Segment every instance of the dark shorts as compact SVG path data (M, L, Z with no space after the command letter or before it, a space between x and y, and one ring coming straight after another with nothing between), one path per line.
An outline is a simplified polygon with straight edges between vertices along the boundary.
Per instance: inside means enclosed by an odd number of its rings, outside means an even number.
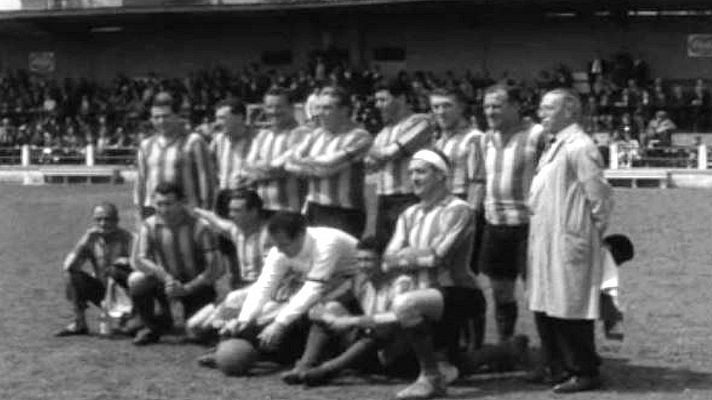
M476 320L483 321L487 309L485 297L482 291L477 288L451 287L444 287L439 289L443 297L443 313L441 319L437 323L435 327L435 338L434 342L437 349L442 349L446 348L449 350L455 349L459 344L460 334L468 321Z
M490 278L514 280L521 274L524 277L526 273L526 266L528 233L529 225L523 225L511 226L486 224L484 228L479 261L480 270Z

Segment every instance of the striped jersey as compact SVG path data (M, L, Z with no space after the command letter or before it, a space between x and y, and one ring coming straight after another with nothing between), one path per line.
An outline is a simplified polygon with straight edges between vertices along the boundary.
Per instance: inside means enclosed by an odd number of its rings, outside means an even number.
M477 284L474 276L469 268L470 257L472 252L474 228L474 211L466 202L450 194L441 200L427 207L421 203L410 206L399 216L394 234L387 247L385 254L395 254L400 250L406 248L413 248L419 250L430 250L435 258L435 266L430 268L423 268L415 272L416 286L421 289L436 286L445 287L449 286L468 287L476 288Z
M481 141L483 133L476 129L472 129L464 120L451 132L444 132L434 143L434 147L443 152L449 159L452 167L451 186L453 194L458 195L467 195L468 191L468 186L474 181L479 180L484 181L483 171L470 168L471 159L481 157L481 151L478 151L477 147ZM470 156L471 151L476 153Z
M306 137L312 129L305 126L292 126L284 131L277 131L273 129L262 129L256 135L247 158L248 165L259 167L263 166L270 170L281 170L284 166L285 162L295 149ZM273 176L266 175L257 179L257 191L263 202L266 210L300 212L306 193L306 186L304 181L296 176L289 174L284 174Z
M235 189L241 176L242 168L246 161L252 140L248 132L246 137L235 140L228 133L222 132L214 137L209 147L214 160L217 171L217 181L219 189Z
M102 234L97 228L90 228L82 237L65 259L64 266L64 271L78 271L86 261L90 262L93 268L93 273L95 277L103 282L106 281L108 270L117 260L124 258L128 263L132 249L132 244L134 239L133 234L121 228L118 228L112 232L107 234Z
M169 225L159 215L153 215L142 222L139 233L137 254L139 258L143 258L151 260L161 268L176 279L183 283L189 282L202 274L210 283L221 275L219 263L214 260L210 265L205 255L216 251L215 238L208 222L200 218L185 213L177 223Z
M256 281L262 269L264 259L270 247L270 241L266 221L260 227L249 235L245 235L243 231L234 224L231 225L229 235L236 247L237 253L239 271L232 271L238 273L242 282L252 282Z
M513 135L506 144L502 142L501 136L499 132L488 131L483 137L484 165L486 172L486 186L484 202L486 220L489 224L498 225L518 225L527 224L529 220L529 212L526 202L532 180L540 157L546 145L546 138L540 125L531 125Z
M335 134L323 128L318 128L309 135L295 151L296 158L330 159L328 158L342 159L339 164L308 177L307 182L307 194L306 201L328 206L338 207L348 209L364 209L363 187L365 178L363 161L372 143L372 136L364 129L358 127L346 132Z
M376 195L382 195L408 194L413 192L408 173L408 167L410 156L420 149L429 145L432 140L432 125L428 116L424 114L413 114L394 124L385 126L376 137L373 144L374 148L382 149L397 143L400 151L394 158L386 162L376 174Z
M199 134L193 133L185 135L181 135L170 141L159 135L155 135L143 140L139 147L137 157L137 169L138 175L134 190L134 203L138 206L152 206L155 188L159 183L166 182L176 183L183 188L187 205L209 209L213 207L214 192L213 163L206 143Z

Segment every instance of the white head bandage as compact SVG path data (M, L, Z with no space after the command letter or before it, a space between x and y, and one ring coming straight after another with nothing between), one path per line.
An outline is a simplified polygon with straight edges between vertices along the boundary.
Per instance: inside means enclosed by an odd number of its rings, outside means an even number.
M434 151L427 149L423 149L416 152L412 157L413 160L421 160L426 162L430 164L434 167L442 172L446 175L450 175L450 168L446 159L441 155Z

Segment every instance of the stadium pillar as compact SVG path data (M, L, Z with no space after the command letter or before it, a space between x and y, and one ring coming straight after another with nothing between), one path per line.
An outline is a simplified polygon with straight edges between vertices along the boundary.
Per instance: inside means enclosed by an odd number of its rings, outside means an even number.
M21 146L21 164L24 168L31 165L30 148L28 144L26 144Z
M86 165L89 166L94 166L95 164L95 153L94 155L95 150L93 145L89 143L86 147Z
M705 170L707 169L708 161L708 154L707 145L703 143L701 143L698 147L698 169L701 170Z
M609 149L610 164L609 167L611 169L618 169L619 167L618 145L618 144L614 142L610 144Z

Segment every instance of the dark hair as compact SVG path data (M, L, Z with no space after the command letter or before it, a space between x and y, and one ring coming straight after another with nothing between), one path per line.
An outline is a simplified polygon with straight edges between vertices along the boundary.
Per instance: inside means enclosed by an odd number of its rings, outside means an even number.
M103 208L107 212L110 219L115 220L119 220L119 216L118 209L115 204L107 201L103 201L95 205L94 206L92 210L94 212L98 208Z
M178 103L177 103L172 95L168 92L163 91L156 94L153 99L151 107L169 107L173 113L178 111L179 107Z
M263 212L263 202L260 196L254 190L242 187L244 188L228 189L222 189L218 191L216 195L215 210L216 214L222 217L227 217L229 202L234 199L244 199L246 202L246 207L250 210L256 208L259 212Z
M273 87L266 91L266 92L263 97L271 96L282 97L291 105L293 103L291 98L290 93L287 89L280 87Z
M605 237L603 241L608 247L615 262L618 266L634 258L634 247L632 242L626 235L620 234L613 234Z
M288 238L293 239L306 232L307 224L306 218L300 213L281 211L274 214L268 222L268 231L272 236L278 232L284 232Z
M229 107L232 114L237 115L246 116L246 107L244 103L240 99L236 97L229 97L218 102L215 106L215 111L223 107Z
M382 255L385 249L385 243L381 240L374 236L367 236L359 241L357 245L357 250L363 250L372 251L378 254L378 255Z
M385 82L381 82L375 85L374 93L381 91L387 91L394 97L405 96L407 97L410 92L410 88L403 81L396 79L392 79Z
M184 199L184 193L181 186L179 184L171 182L160 182L156 187L154 191L159 194L166 195L173 193L178 201Z
M338 86L325 86L320 90L319 95L327 95L334 98L338 99L338 105L341 107L347 107L350 111L353 107L350 95L347 90L342 87Z
M523 96L522 89L518 86L514 85L496 84L486 88L484 94L486 95L494 93L501 92L505 93L507 97L507 102L511 104L521 105L523 102Z
M460 89L456 88L439 87L432 90L429 94L429 96L436 96L449 97L454 99L462 105L467 105L467 99L464 93Z

